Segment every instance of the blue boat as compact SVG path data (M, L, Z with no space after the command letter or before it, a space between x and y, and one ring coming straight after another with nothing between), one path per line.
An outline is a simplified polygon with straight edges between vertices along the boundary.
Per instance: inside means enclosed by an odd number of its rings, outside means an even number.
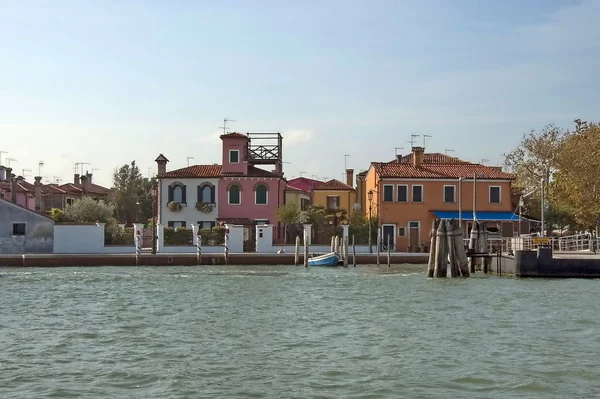
M339 259L340 259L339 255L334 252L329 253L315 257L308 258L308 266L339 266Z

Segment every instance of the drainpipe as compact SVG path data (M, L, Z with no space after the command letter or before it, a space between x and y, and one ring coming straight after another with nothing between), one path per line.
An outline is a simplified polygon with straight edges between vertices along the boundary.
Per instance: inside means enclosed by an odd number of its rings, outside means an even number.
M458 182L458 213L459 225L462 231L462 177L459 177Z

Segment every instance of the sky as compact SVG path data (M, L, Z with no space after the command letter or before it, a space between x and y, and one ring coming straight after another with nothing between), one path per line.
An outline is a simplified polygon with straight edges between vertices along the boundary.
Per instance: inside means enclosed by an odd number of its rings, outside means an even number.
M75 162L85 162L83 169L94 173L94 183L111 187L113 170L134 160L145 177L156 173L155 158L162 152L169 160L168 171L192 164L221 163L222 120L229 117L227 132L280 132L283 136L284 173L287 179L300 176L343 180L345 166L362 172L371 162L388 161L410 151L411 134L418 134L415 144L422 145L425 134L426 152L441 152L474 162L500 165L504 154L517 147L523 134L551 123L567 128L577 119L600 121L597 95L600 91L600 0L522 0L290 1L193 1L179 0L59 1L0 0L0 152L0 162L6 166L8 157L14 170L32 180L40 171L45 181L72 182Z

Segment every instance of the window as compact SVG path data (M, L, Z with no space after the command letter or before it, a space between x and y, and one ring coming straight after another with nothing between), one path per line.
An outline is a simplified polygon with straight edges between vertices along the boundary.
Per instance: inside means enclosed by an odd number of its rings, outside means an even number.
M423 202L423 186L421 185L413 185L412 188L412 202Z
M215 226L215 222L207 221L198 221L198 226L200 226L200 229L211 229Z
M398 185L397 188L397 201L400 202L408 202L408 186L406 185Z
M24 223L13 223L13 236L25 236L26 232L26 224Z
M392 185L384 185L383 188L384 192L383 199L384 202L393 202L394 200L394 186Z
M332 209L334 210L339 209L340 205L340 197L338 196L327 196L327 209Z
M452 203L456 202L455 193L455 188L457 188L453 185L445 185L443 188L444 192L443 201L446 203Z
M492 204L500 204L501 202L501 187L499 186L490 186L489 189L489 202Z
M419 226L419 222L417 221L413 221L409 222L409 228L417 228L418 230Z
M254 222L255 226L267 225L269 222L269 220L265 219L255 219Z
M301 211L305 211L308 207L310 202L309 203L309 199L305 198L301 198L300 201L300 209Z
M186 203L186 186L180 183L174 183L169 187L168 198L168 202Z
M186 228L186 222L184 221L168 221L168 227L171 228Z
M264 184L260 184L256 186L255 191L255 204L260 205L266 205L268 202L268 192L267 188Z
M209 203L214 203L214 186L208 185L210 184L206 184L198 187L198 202Z
M239 163L239 150L229 150L229 162L232 163Z
M228 193L228 203L233 205L237 205L241 204L241 196L240 187L236 184L234 184L230 186Z
M73 199L71 198L67 198L66 202L69 206L73 204Z
M398 226L398 236L401 237L405 237L406 235L406 228L404 226L400 226L399 228Z

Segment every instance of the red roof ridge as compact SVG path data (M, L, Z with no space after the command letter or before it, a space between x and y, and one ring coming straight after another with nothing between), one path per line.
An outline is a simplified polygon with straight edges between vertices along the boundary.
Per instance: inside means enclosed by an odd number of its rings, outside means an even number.
M354 190L354 188L336 179L332 179L328 181L318 185L313 188L313 190Z
M221 139L226 138L242 138L248 140L248 136L241 133L236 132L232 132L230 133L224 134L220 136Z
M162 174L158 175L158 178L203 178L201 177L210 178L217 178L221 176L222 165L216 164L206 164L204 165L192 165L187 167L174 170L168 171Z

